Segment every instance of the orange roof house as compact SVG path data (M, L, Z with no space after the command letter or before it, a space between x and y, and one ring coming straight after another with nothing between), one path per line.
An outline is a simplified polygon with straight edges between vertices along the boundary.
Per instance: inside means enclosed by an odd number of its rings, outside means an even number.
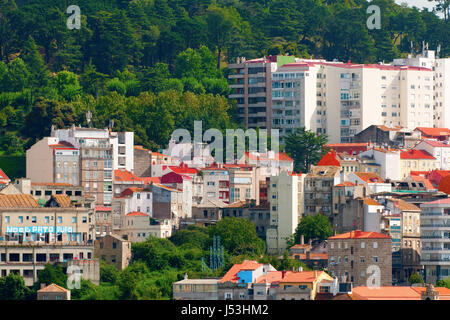
M318 161L317 166L335 166L340 167L341 165L337 157L337 155L336 153L332 148L327 154L323 156L319 162Z
M438 191L440 191L450 195L450 175L446 175L448 176L443 177L440 182L439 184Z
M423 150L419 150L411 149L409 150L400 152L400 159L404 160L405 159L417 159L415 160L421 159L419 160L426 159L435 160L436 158L427 152Z
M263 266L263 264L255 261L250 260L246 260L239 264L234 264L230 269L223 277L219 282L219 283L232 282L237 283L241 280L239 275L238 274L242 271L252 271L257 269Z
M356 231L352 231L345 233L344 233L329 237L328 240L349 239L390 239L391 237L385 234L371 231L369 232L364 232L360 230L354 230Z

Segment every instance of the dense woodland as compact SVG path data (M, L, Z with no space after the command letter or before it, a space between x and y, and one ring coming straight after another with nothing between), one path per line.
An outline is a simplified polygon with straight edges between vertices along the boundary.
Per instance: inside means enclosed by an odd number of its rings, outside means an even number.
M110 119L114 120L116 130L131 130L136 132L136 143L154 149L165 147L174 128L193 128L193 120L203 120L203 128L234 128L238 126L233 105L226 97L228 93L226 64L241 55L249 59L265 55L282 54L357 62L370 62L389 61L412 51L419 52L425 40L432 49L442 44L441 56L448 56L450 52L448 13L448 0L433 1L446 14L443 20L431 12L396 5L393 0L374 0L369 3L380 5L382 16L380 30L368 30L366 26L368 1L362 0L98 0L80 0L76 2L81 11L81 29L68 30L66 23L69 16L65 9L74 1L33 0L0 0L0 154L21 154L38 139L49 133L51 125L67 126L73 123L86 125L85 114L89 109L93 114L93 126L106 127Z

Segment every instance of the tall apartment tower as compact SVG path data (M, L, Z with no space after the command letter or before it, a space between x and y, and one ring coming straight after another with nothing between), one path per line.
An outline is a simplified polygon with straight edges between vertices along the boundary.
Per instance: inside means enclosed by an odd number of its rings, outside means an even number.
M303 180L304 176L300 174L289 174L283 171L279 176L271 176L269 185L270 221L270 225L267 229L266 238L268 254L282 254L287 248L286 240L294 234L302 215L303 207Z
M424 45L422 53L414 57L411 55L404 59L395 59L393 62L394 65L410 66L427 68L433 71L432 79L433 95L431 103L433 107L433 114L434 122L432 126L442 128L450 128L450 90L446 90L450 85L450 58L439 58L439 48L437 52L433 50L428 50L428 45Z
M231 72L229 76L232 92L229 96L230 99L235 99L237 103L238 115L241 121L249 128L271 129L272 101L272 92L271 88L272 74L278 67L286 63L295 62L295 56L271 56L263 58L245 61L245 58L238 58L236 63L227 65Z

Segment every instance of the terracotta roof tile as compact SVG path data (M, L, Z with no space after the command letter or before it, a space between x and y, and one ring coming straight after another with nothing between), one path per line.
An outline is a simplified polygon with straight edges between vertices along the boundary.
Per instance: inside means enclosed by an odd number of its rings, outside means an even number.
M125 215L128 216L140 216L151 217L148 214L140 212L131 212Z
M262 266L262 264L255 261L250 260L246 260L242 262L244 263L238 264L234 264L230 269L223 277L220 281L220 283L228 282L230 281L236 283L239 281L239 277L238 279L237 274L238 273L242 270L254 270Z
M380 233L376 232L365 232L358 230L354 230L356 231L353 231L329 237L328 240L341 239L390 239L391 237L385 234Z
M284 277L279 281L280 283L293 282L313 282L324 272L322 271L317 271L317 278L315 272L316 271L302 271L298 272L290 271L286 271Z
M338 159L337 160L337 155L335 151L334 150L330 150L327 154L323 156L319 162L318 161L317 166L335 166L340 167L341 165Z
M0 208L39 208L40 206L36 200L30 195L22 194L1 194L0 197Z
M367 205L383 206L378 202L376 201L371 198L363 198L364 203Z
M385 182L378 174L369 172L355 172L354 174L367 183L383 183Z
M42 293L62 292L68 292L70 291L58 285L53 283L48 286L45 287L37 291L37 292Z
M410 150L404 151L400 153L400 158L403 159L427 159L433 160L437 159L427 152L423 150L419 150L411 149Z
M56 194L58 195L53 195L52 194L51 199L53 199L58 203L60 207L65 208L70 207L71 205L71 201L69 196L62 194Z
M434 137L446 136L450 136L450 129L446 128L433 128L421 127L417 127L416 130L418 130L423 134L427 136Z

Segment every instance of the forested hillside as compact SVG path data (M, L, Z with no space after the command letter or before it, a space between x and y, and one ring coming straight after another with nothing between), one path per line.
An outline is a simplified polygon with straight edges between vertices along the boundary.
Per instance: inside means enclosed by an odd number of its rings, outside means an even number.
M136 143L155 149L164 146L174 128L193 128L193 120L203 120L203 127L229 128L236 127L233 107L227 99L226 63L241 55L250 58L273 54L283 54L357 62L388 62L411 51L411 42L415 52L421 51L422 41L428 42L431 50L442 44L441 56L448 56L450 52L449 23L433 13L396 5L393 0L311 0L82 0L75 1L58 0L0 0L0 134L0 153L12 154L21 153L38 139L49 133L51 125L66 126L74 123L85 125L85 112L92 110L94 126L105 127L110 119L115 120L115 130L131 130L136 132ZM378 4L382 10L381 30L368 30L366 8L370 4ZM81 11L81 29L69 30L66 25L68 5L77 4Z

